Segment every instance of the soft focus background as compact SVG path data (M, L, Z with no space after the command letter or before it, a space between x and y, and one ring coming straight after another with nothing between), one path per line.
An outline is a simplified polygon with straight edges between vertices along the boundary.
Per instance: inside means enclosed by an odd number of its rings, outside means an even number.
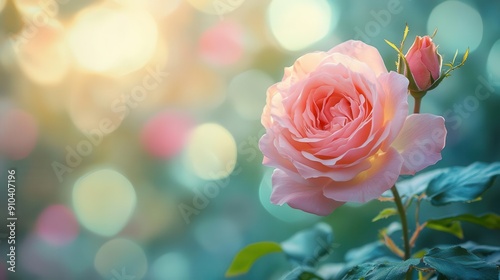
M376 201L363 205L347 205L323 219L285 206L270 205L270 170L261 165L262 156L256 144L263 132L260 120L267 87L281 79L284 67L306 52L329 49L344 40L359 39L380 49L388 68L394 70L395 53L383 39L399 43L406 22L410 25L409 46L415 36L430 34L439 29L435 39L446 62L450 61L458 48L459 59L468 46L471 52L467 63L424 99L421 111L443 115L447 118L448 138L442 161L431 168L469 164L475 161L491 162L500 159L500 0L424 1L400 0L364 1L288 0L0 0L0 222L0 279L221 279L236 252L249 243L266 240L279 242L321 220L333 225L335 248L330 260L341 263L346 250L377 239L377 230L391 223L391 219L372 223L371 219L387 204ZM7 236L7 171L16 168L16 273L6 272ZM434 209L428 204L423 205L422 217L440 217L449 213L499 211L500 184L496 184L478 203ZM260 259L249 273L237 279L279 279L290 267L281 254ZM474 226L465 226L465 237L485 244L500 245L499 233ZM418 246L462 242L454 237L429 230L423 234Z

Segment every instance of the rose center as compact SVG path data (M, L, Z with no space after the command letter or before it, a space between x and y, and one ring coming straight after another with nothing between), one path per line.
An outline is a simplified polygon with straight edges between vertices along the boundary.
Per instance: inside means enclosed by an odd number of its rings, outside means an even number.
M337 130L345 126L349 122L353 120L352 112L351 107L351 102L344 97L337 97L333 97L327 98L322 103L319 109L318 120L318 128L324 130L328 130L332 131Z

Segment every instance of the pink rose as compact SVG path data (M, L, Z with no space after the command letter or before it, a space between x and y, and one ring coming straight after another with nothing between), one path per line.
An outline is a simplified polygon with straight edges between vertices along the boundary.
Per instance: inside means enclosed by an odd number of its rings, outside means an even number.
M263 164L276 168L272 177L273 190L271 200L275 204L283 204L319 215L326 215L346 202L365 202L378 197L393 186L400 174L412 174L441 160L440 152L444 148L446 131L443 118L429 114L414 114L408 116L407 94L408 80L402 75L395 72L388 72L380 55L376 49L359 41L347 41L326 52L309 53L297 59L293 66L286 68L283 80L268 88L267 101L261 120L266 132L260 140L259 145L264 155Z
M421 37L417 36L413 44L408 51L405 57L409 65L409 67L419 91L426 91L432 84L436 80L440 77L442 64L442 56L437 52L437 47L433 42L431 37L427 36Z

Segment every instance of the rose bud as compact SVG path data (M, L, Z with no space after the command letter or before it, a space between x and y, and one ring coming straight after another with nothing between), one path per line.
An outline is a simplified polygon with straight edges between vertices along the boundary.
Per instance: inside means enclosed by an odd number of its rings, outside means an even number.
M410 91L427 91L436 80L440 77L442 64L442 56L437 52L437 47L433 42L431 36L425 36L423 37L417 36L413 44L410 48L405 56L410 69L409 73L405 73L410 80L409 74L412 75L418 89L410 88Z

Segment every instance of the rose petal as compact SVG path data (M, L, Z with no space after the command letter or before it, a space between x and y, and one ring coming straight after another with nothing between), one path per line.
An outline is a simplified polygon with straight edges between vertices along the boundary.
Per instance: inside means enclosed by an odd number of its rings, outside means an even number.
M392 142L393 142L401 130L405 122L408 111L408 87L409 81L405 76L391 71L390 73L381 75L379 79L384 91L385 91L383 111L384 117L384 122L390 122L386 126L390 131L382 148L385 151Z
M411 73L419 89L426 89L430 86L431 82L430 78L431 74L428 69L422 61L422 56L421 52L416 52L413 56L411 60L408 60L409 65L411 65L410 68Z
M272 181L273 189L271 197L271 202L280 205L287 203L290 207L298 209L318 215L324 216L330 214L335 209L344 204L344 202L340 202L329 199L324 196L321 187L316 185L310 185L305 179L300 182L293 179L284 172L276 168L272 176Z
M447 132L444 122L444 118L430 114L412 114L407 117L404 125L400 133L392 145L401 155L404 159L404 163L400 174L410 174L412 175L428 166L432 165L441 159L441 152L445 145L445 141Z
M327 54L326 52L313 52L304 55L298 58L292 66L285 68L285 73L283 79L283 81L290 79L289 83L293 83L297 80L303 78L316 69L321 62Z
M267 166L285 169L290 173L297 173L296 169L290 161L283 157L277 149L274 142L276 138L272 130L268 130L266 134L263 135L259 141L259 147L263 154L265 155L262 163Z
M395 183L399 175L400 170L403 163L403 159L395 149L389 148L388 152L379 155L373 160L371 168L357 175L353 180L345 182L340 182L332 181L331 183L324 187L323 192L326 197L339 201L367 202L378 197L384 192L392 187Z
M421 49L422 54L421 58L422 62L431 73L432 76L434 80L438 79L440 75L441 66L441 62L438 55L437 56L437 51L436 47L432 43L432 41L430 41L430 45L426 47Z
M329 54L336 53L340 53L345 55L356 59L362 62L367 64L374 72L376 76L378 76L383 73L387 73L387 69L381 56L377 49L364 43L360 41L350 40L340 44L328 51Z

